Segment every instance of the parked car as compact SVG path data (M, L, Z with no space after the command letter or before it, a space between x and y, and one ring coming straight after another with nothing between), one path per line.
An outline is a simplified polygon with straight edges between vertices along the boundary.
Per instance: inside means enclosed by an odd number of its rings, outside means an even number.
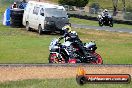
M43 31L46 31L50 33L53 32L60 31L58 32L63 33L62 27L63 27L68 24L70 24L69 21L67 13L64 7L62 6L46 3L33 1L29 1L27 4L27 5L24 11L23 20L23 25L26 26L27 31L31 31L29 30L33 29L37 30L39 34L42 34Z

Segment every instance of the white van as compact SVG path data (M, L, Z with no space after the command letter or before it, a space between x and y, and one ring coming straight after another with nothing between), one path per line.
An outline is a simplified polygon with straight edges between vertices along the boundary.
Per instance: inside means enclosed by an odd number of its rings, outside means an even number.
M26 26L27 31L28 31L32 29L33 29L37 30L39 34L42 34L43 31L53 32L60 31L60 33L64 32L62 31L62 27L63 27L68 24L70 24L69 21L67 13L65 10L66 9L62 6L46 3L33 1L29 1L24 11L23 18L23 25Z

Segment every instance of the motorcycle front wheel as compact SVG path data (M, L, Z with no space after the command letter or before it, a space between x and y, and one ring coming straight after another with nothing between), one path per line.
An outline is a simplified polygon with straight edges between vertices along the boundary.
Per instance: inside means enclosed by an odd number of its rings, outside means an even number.
M113 22L112 22L108 25L111 27L113 27Z
M103 24L100 20L99 22L99 26L102 27L103 25Z
M95 51L94 56L98 57L97 58L97 60L91 63L94 64L103 64L103 60L101 56L97 53Z
M65 63L64 59L63 58L60 60L57 55L56 53L51 53L49 56L49 63Z
M56 54L55 53L51 53L49 56L49 63L59 63L59 61Z

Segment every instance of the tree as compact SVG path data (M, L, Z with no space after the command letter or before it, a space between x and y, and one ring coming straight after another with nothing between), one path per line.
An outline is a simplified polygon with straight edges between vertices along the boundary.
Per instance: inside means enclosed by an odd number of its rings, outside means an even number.
M66 5L68 5L80 7L84 7L88 4L89 0L58 0L59 2L59 4Z
M113 16L116 16L118 9L117 8L118 0L112 0L113 4L114 11L113 12ZM123 6L123 12L127 11L126 10L126 2L125 4L126 0L122 0Z
M123 6L123 12L127 11L126 10L126 6L125 1L127 0L122 0Z
M74 4L74 0L58 0L59 4L66 5L73 5Z
M118 9L117 8L118 0L112 0L113 4L113 10L114 8L113 12L113 16L116 16Z
M24 3L26 3L26 0L23 0Z

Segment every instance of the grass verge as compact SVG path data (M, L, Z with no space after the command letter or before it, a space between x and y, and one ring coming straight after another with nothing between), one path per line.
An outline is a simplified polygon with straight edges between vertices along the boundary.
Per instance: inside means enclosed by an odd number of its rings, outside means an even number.
M132 87L132 83L128 84L86 84L82 86L81 86L77 84L75 79L46 79L40 80L35 79L31 80L27 80L19 81L10 82L2 83L0 84L0 88L130 88Z
M47 57L48 59L49 50L48 52L48 47L50 42L54 36L46 35L40 36L35 32L27 32L27 31L15 28L5 27L1 25L0 26L0 42L1 40L0 47L1 51L0 52L0 63L39 63L43 62L41 63L46 63L48 62Z
M48 58L49 52L48 47L52 39L57 37L57 38L61 36L57 35L48 35L44 34L41 36L37 35L39 34L35 32L27 32L26 30L18 28L13 28L2 26L0 23L0 63L48 63ZM83 42L88 42L92 40L95 40L98 48L97 51L102 57L104 61L104 64L132 64L132 41L132 35L128 33L117 33L113 32L99 31L87 29L72 29L78 32L77 33Z

